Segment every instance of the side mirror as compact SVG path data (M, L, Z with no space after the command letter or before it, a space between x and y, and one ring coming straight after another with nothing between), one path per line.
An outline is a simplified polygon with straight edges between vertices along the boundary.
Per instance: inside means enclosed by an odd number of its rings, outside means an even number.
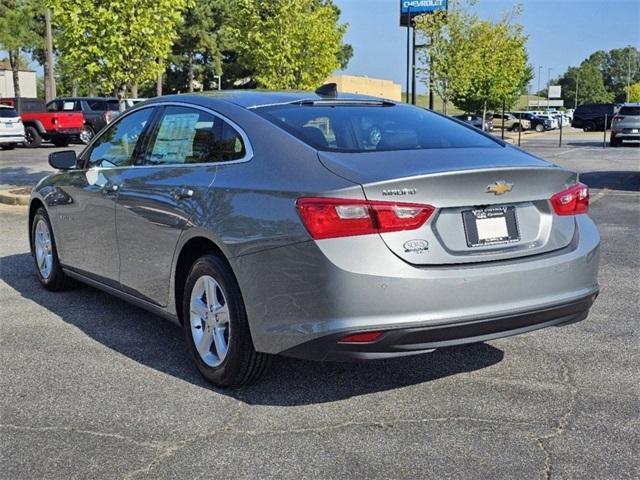
M67 150L63 151L59 151L55 152L49 154L48 161L51 166L56 169L61 170L67 170L75 168L77 164L77 159L76 152L72 150Z

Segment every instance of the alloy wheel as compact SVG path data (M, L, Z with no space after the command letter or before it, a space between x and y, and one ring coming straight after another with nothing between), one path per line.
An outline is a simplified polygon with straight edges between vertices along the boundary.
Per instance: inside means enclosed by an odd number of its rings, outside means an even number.
M196 349L202 361L210 367L215 367L220 365L226 357L229 349L230 331L230 322L228 304L223 290L219 283L211 276L205 275L198 278L192 290L190 301L190 324L192 338Z
M44 279L48 279L51 274L53 263L53 256L51 234L47 223L41 219L36 225L34 239L35 246L36 262L40 273Z

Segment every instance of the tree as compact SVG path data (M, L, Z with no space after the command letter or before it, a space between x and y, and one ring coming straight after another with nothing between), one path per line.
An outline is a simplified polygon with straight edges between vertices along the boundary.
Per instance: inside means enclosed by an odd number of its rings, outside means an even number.
M562 88L562 97L565 105L596 103L608 103L612 102L615 95L606 88L601 70L596 66L595 62L587 60L578 67L570 67L564 75L557 82ZM576 103L576 84L578 93Z
M450 100L466 111L475 111L500 108L503 102L509 107L514 104L532 77L532 70L529 65L525 47L527 39L522 26L511 21L520 13L518 9L507 13L497 22L484 20L456 8L446 12L441 12L432 16L420 16L416 22L416 28L430 40L426 49L426 55L431 66L431 79L434 89L445 102Z
M254 73L254 78L260 86L271 89L314 89L323 83L331 73L345 63L345 58L350 52L344 49L342 41L347 25L339 23L339 11L331 0L283 0L276 2L269 0L238 0L234 16L235 20L232 30L234 39L236 43L239 62Z
M36 28L35 22L35 18L38 12L37 6L37 2L33 0L0 0L0 49L7 51L12 73L15 96L20 97L21 95L19 77L21 54L27 52L40 42L41 40L35 32Z
M181 83L185 84L187 90L192 93L196 67L198 62L206 68L211 68L217 75L221 73L222 50L226 48L226 37L224 25L228 22L230 11L230 3L225 0L200 0L186 11L183 24L179 30L179 34L173 46L172 68L167 69L167 83Z
M613 96L615 102L622 102L626 100L626 94L625 90L628 83L633 83L640 80L640 51L631 45L624 48L614 49L607 52L603 51L594 52L584 63L588 63L594 65L602 74L604 86Z
M628 102L640 102L640 82L635 82L637 83L632 84L628 87L625 88L626 92L624 93L628 93Z
M190 4L190 0L97 0L88 8L84 0L47 0L48 6L52 9L54 21L60 30L58 37L61 63L66 70L73 69L81 83L98 86L102 91L114 92L121 99L120 108L124 110L123 96L128 86L155 78L162 70L176 36L177 26L181 23L183 10Z

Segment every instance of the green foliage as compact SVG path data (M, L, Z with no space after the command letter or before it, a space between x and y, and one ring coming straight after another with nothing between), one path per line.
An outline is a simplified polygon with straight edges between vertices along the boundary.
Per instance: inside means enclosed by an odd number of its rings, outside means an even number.
M61 29L57 39L61 54L60 59L62 70L68 75L71 71L81 83L96 86L103 92L117 92L121 95L128 85L152 79L162 70L176 36L176 29L182 21L182 13L189 4L189 0L95 0L87 4L86 0L47 0L47 5L53 10L53 21Z
M328 76L344 62L346 52L343 48L342 41L347 26L339 23L339 11L331 0L283 0L276 2L269 0L237 0L232 31L236 43L239 62L255 73L254 77L260 86L271 89L314 89L325 81Z
M167 69L167 83L170 90L192 90L194 79L204 84L208 77L207 73L220 74L222 70L221 63L223 55L222 51L229 47L229 41L225 26L228 24L231 12L231 5L228 0L200 0L185 12L183 25L179 28L179 34L172 48L171 68Z
M451 101L460 108L466 111L479 111L485 109L498 109L504 101L508 108L515 103L532 77L532 70L529 65L525 46L527 38L521 25L513 23L512 19L519 14L518 10L508 13L498 22L483 20L460 9L455 8L447 12L421 16L416 21L416 30L429 39L423 60L426 65L431 64L431 80L437 94L446 102ZM423 74L429 70L424 68Z
M628 86L630 87L625 87L625 93L629 92L628 93L629 98L628 101L631 102L640 102L640 82L637 82L630 85Z
M574 105L576 97L576 82L578 91L577 104L596 103L625 102L627 97L626 92L627 82L633 83L640 81L640 52L636 47L629 46L624 48L612 50L608 52L602 51L595 52L582 62L579 67L571 67L559 78L557 83L562 86L562 97L566 105Z
M39 12L39 3L35 0L0 0L0 49L5 50L8 54L9 60L13 74L14 87L16 96L20 96L21 92L19 87L18 76L22 54L41 44L42 40L36 33L36 17Z

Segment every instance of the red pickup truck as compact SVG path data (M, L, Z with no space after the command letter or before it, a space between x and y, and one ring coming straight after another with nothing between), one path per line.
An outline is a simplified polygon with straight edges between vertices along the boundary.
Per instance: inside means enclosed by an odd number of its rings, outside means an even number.
M55 146L64 147L68 145L74 137L78 137L84 126L84 115L80 112L48 112L44 100L33 98L0 98L0 104L10 105L16 109L20 115L25 128L25 147L39 147L43 141L51 141Z

